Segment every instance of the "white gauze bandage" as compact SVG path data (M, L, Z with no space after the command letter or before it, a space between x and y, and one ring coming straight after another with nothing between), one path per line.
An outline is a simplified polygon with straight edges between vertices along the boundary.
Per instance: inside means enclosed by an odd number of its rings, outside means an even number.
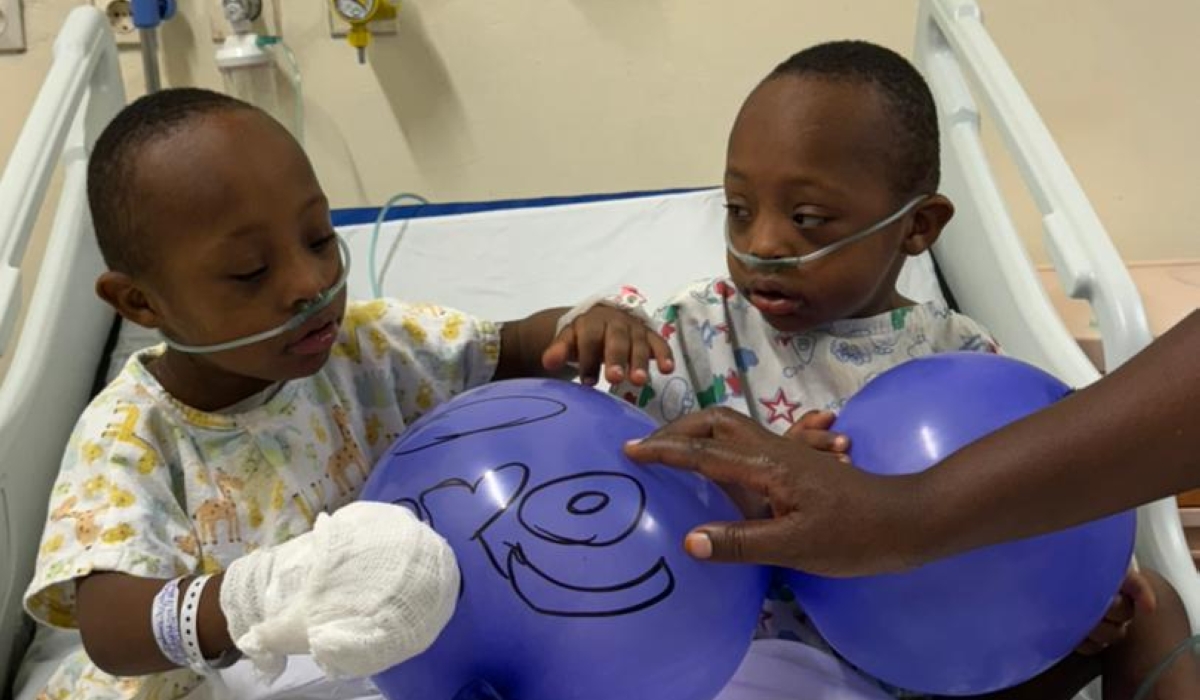
M345 506L331 515L319 514L312 530L278 546L258 550L233 562L223 576L220 603L236 646L271 680L285 669L287 654L307 654L331 677L360 677L380 672L427 649L450 619L459 593L460 575L452 550L445 540L403 507L384 503L358 502Z

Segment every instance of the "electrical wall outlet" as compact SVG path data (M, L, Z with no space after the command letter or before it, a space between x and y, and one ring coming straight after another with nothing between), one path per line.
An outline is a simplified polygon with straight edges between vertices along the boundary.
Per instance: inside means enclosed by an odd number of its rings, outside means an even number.
M21 0L0 0L0 52L22 52L26 50L24 31L23 16Z
M92 0L92 4L104 12L116 40L117 46L139 46L141 42L139 32L133 21L132 6L130 0Z
M327 19L331 38L344 39L349 31L350 25L338 16L326 2ZM367 25L373 35L394 35L398 33L396 17L387 19L377 19L372 21Z
M226 38L236 32L228 17L226 5L233 5L232 11L239 17L244 17L251 31L260 35L281 36L283 31L282 16L282 0L207 0L207 6L213 43L223 42Z

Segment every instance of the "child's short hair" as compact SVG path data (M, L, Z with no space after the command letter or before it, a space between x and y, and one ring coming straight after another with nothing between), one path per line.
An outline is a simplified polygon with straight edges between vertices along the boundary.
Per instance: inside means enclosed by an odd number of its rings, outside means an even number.
M766 80L787 76L815 76L830 80L870 84L882 97L893 118L892 187L900 197L936 192L940 178L940 149L936 107L927 83L912 64L894 51L868 42L847 40L818 44L795 54L779 65L767 76Z
M106 126L93 148L88 166L87 185L88 200L99 248L109 269L132 273L146 265L146 242L137 240L136 230L138 225L134 212L138 195L133 189L136 155L148 143L171 134L194 118L222 111L239 110L261 111L254 106L224 94L198 88L178 88L164 90L143 96L127 106Z

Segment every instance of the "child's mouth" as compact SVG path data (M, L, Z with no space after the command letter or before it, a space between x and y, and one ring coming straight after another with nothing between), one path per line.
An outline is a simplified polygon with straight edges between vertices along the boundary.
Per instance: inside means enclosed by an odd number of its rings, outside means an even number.
M768 315L775 316L793 315L803 306L803 302L799 299L787 295L779 291L763 289L751 289L748 295L750 303L761 312Z
M336 340L339 325L337 321L333 320L309 332L299 339L288 345L288 351L293 354L304 355L319 355L329 351Z

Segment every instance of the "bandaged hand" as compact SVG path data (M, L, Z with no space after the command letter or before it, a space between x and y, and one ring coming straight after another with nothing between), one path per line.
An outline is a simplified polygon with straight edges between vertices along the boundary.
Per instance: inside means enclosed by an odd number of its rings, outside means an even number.
M355 677L375 674L420 653L434 641L453 613L461 585L454 554L444 539L402 507L383 503L357 502L318 517L312 530L280 545L258 550L233 562L225 572L219 599L233 643L266 675L273 678L283 671L288 654L309 654L329 676Z

